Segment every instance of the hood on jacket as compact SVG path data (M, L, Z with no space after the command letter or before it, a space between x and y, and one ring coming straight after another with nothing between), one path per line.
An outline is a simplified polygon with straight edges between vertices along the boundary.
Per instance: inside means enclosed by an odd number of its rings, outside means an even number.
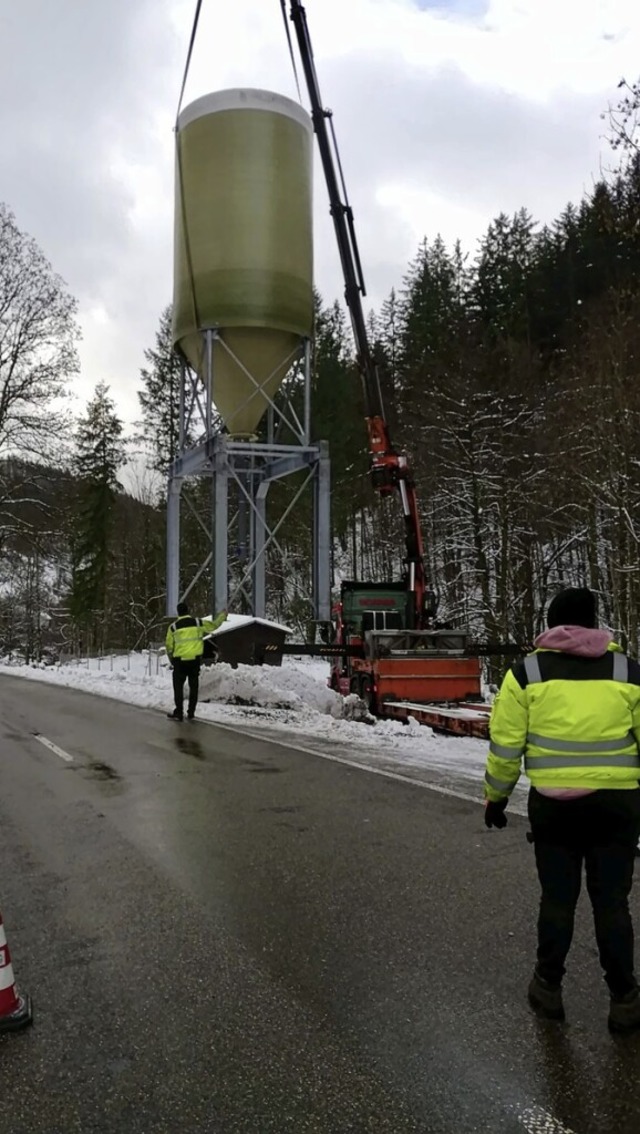
M613 639L612 633L608 630L587 628L579 625L561 625L545 631L536 638L534 644L537 649L545 649L558 651L584 657L598 657L606 653Z

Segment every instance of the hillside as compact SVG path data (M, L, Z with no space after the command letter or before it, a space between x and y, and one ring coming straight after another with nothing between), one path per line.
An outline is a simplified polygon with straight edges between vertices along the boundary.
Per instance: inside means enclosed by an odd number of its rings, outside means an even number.
M105 610L96 611L91 627L81 630L71 625L69 606L72 571L73 518L79 497L80 480L66 470L11 458L0 463L0 655L20 654L25 657L56 656L60 651L91 652L109 647L143 645L160 633L164 611L164 511L121 491L116 498L112 549L109 561L108 601Z

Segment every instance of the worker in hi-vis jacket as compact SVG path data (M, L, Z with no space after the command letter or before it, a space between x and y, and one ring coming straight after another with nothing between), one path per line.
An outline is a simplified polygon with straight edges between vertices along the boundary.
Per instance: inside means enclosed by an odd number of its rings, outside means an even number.
M600 961L610 993L609 1027L616 1032L640 1029L640 994L634 968L634 936L628 902L640 829L640 664L625 655L608 630L597 628L596 596L588 589L568 588L558 593L549 606L546 631L535 640L536 650L508 670L491 714L490 747L485 776L485 825L503 828L508 821L504 810L520 775L522 761L531 784L528 811L542 896L539 910L537 962L528 993L531 1006L548 1018L563 1019L562 982L574 927L574 916L585 866Z
M168 714L169 718L179 721L184 720L184 683L188 680L189 694L187 716L190 721L194 719L198 696L200 667L203 653L205 636L217 630L227 618L227 611L222 612L213 619L197 618L190 614L188 606L185 602L178 602L177 607L177 619L169 626L166 637L166 650L173 669L173 687L175 706L174 711Z

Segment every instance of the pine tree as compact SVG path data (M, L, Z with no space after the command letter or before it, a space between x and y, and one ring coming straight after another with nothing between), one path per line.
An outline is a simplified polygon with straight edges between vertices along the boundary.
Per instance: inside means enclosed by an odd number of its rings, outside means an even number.
M504 342L511 338L527 341L531 330L531 301L529 287L536 249L533 219L523 208L511 218L502 213L492 222L482 242L477 268L477 281L475 291L480 317L494 342Z
M579 286L580 259L580 221L578 209L571 202L552 225L543 227L536 239L534 260L531 266L530 303L531 335L548 363L563 352L567 327L575 315L581 301Z
M144 353L147 365L140 373L144 389L137 391L142 413L142 420L139 426L138 438L149 453L151 466L155 470L165 476L178 451L180 431L180 405L181 363L173 349L172 330L172 309L170 304L164 310L161 315L154 348L147 349Z
M95 642L103 642L107 632L109 597L109 569L113 551L112 534L116 497L121 487L118 480L118 473L125 460L125 449L122 439L123 426L115 411L115 405L105 384L99 383L83 417L79 420L76 432L76 450L73 469L79 481L72 527L72 582L70 609L75 623L86 631L91 631Z
M427 388L431 380L441 376L448 357L455 345L461 311L462 282L460 276L463 266L457 254L451 256L441 238L437 237L431 245L424 240L405 277L401 295L402 351L405 380L410 379L409 388L417 392L421 388Z
M374 355L377 365L386 419L394 440L398 427L398 415L397 410L401 387L400 361L401 353L402 309L396 292L393 288L388 298L383 302L376 328L376 338L373 343Z

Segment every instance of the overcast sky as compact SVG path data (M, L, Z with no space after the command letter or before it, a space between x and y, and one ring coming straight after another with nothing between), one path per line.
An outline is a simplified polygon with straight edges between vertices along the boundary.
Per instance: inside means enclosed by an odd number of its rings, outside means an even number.
M470 251L493 215L525 206L541 221L552 219L569 199L578 200L606 160L601 116L621 76L635 79L640 69L640 3L630 0L306 0L324 102L333 109L350 195L354 206L371 305L377 307L401 278L422 237L459 238ZM196 0L22 0L0 6L0 121L0 197L14 210L20 227L33 235L79 301L83 334L80 397L85 400L99 379L107 380L126 421L137 417L136 385L145 347L152 345L160 311L172 296L173 122ZM186 99L229 86L263 86L296 97L278 0L205 0ZM316 194L316 282L327 301L341 294L341 279L320 176Z

